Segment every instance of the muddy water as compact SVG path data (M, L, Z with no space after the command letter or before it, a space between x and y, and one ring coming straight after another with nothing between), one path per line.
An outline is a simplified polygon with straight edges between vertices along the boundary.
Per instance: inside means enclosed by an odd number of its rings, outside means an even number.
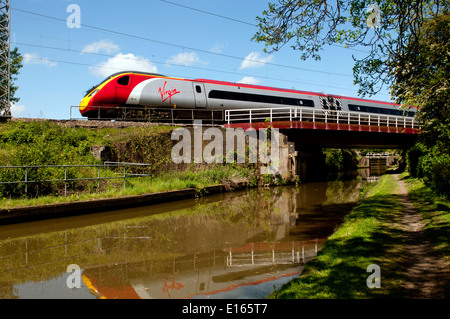
M326 239L354 205L359 195L361 181L334 182L305 184L298 187L276 187L268 189L256 189L211 196L198 200L188 200L133 209L0 227L0 298L264 298L277 287L299 274L303 264L317 254Z

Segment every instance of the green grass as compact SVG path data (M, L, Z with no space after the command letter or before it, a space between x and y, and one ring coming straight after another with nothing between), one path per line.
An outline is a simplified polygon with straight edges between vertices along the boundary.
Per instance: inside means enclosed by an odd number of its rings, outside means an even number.
M365 298L395 296L401 296L401 292L396 290L401 277L396 268L401 261L399 256L395 254L396 246L401 240L401 235L399 231L390 225L401 215L403 207L396 194L397 190L397 182L391 175L385 175L367 197L350 213L346 217L343 223L327 241L317 257L307 263L301 276L291 281L272 294L269 298L330 298L334 299L351 298ZM378 264L381 269L382 287L378 289L368 289L366 282L368 276L367 267L372 264Z

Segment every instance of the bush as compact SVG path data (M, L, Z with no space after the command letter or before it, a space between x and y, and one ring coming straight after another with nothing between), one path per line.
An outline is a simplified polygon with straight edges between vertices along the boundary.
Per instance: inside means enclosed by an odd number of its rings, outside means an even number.
M418 143L411 148L411 149L407 151L407 157L408 171L412 177L418 177L423 179L425 183L438 193L450 197L450 156L448 153L444 152L437 146L428 149L425 145Z
M422 177L422 172L420 163L422 155L423 156L427 152L426 148L423 144L419 143L418 143L408 150L407 155L407 164L408 170L411 176L414 177Z
M438 155L431 152L422 157L420 161L421 169L425 183L429 185L436 191L449 197L450 195L450 156L447 154L442 154Z
M341 172L353 170L357 168L357 164L358 162L356 157L356 153L352 150L348 149L324 149L323 153L325 156L325 161L327 169L329 173L337 172Z
M121 138L120 138L113 141L111 147L112 153L115 160L121 162L144 163L152 163L152 168L153 174L157 174L170 171L173 169L173 163L171 159L171 150L174 142L171 139L171 131L168 129L160 128L160 131L149 130L146 128L141 128L122 136Z
M64 127L50 121L33 121L31 122L11 122L0 127L0 148L4 150L1 160L0 166L36 166L82 164L92 164L96 162L89 150L90 144L87 140L89 132L84 129L70 128ZM24 168L6 168L0 169L0 181L5 182L14 182L27 180L32 181L55 180L64 178L64 170L60 168L48 167L44 168L29 168L26 173ZM38 183L30 183L26 188L24 183L0 184L0 197L15 197L57 194L64 188L64 184L56 182L42 182ZM95 176L95 170L87 175L69 168L66 175L68 179L78 177L90 177ZM71 186L77 187L80 182L70 182Z

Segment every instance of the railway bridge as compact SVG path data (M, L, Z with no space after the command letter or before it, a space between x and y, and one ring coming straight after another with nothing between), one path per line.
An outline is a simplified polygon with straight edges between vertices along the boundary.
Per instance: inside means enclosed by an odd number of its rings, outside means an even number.
M313 179L325 171L325 159L320 149L325 148L388 149L403 149L414 145L421 131L419 124L414 117L347 111L331 111L290 107L285 108L255 109L238 109L225 111L225 128L241 128L245 130L252 129L257 130L271 128L278 128L281 136L279 143L280 151L280 163L279 174L286 176L298 176L303 180Z
M157 117L141 118L142 124L146 122L162 122L187 128L191 131L189 135L193 137L190 153L195 155L196 151L195 147L196 143L200 143L203 151L208 147L209 140L200 142L191 123L198 121L205 124L202 129L204 131L211 127L227 129L259 130L270 128L277 128L280 134L279 153L279 168L275 171L285 177L300 177L302 181L316 179L321 172L325 172L325 160L322 152L322 148L384 149L404 149L414 145L421 131L418 121L413 117L388 114L350 111L336 111L292 106L292 107L230 109L224 111L180 108L148 109L150 115L154 113L160 115ZM124 106L119 113L125 117L103 119L98 111L98 120L116 120L115 125L136 125L135 119L126 117L130 110ZM222 137L224 144L222 149L224 153L219 156L222 161L227 149L226 140ZM71 120L76 119L72 117L72 108L79 108L74 105L71 109ZM87 125L95 121L83 122ZM192 162L191 158L186 162Z

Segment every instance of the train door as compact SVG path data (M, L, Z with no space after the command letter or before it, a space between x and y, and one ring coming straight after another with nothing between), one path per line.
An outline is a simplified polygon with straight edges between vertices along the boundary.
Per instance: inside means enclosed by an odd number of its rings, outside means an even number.
M206 108L207 104L206 93L204 83L194 82L193 83L193 89L195 100L195 107L198 108Z
M130 81L131 83L132 76L128 75L123 75L125 76L120 77L116 80L115 80L117 84L115 87L115 91L116 103L119 104L125 104L127 100L130 93Z

